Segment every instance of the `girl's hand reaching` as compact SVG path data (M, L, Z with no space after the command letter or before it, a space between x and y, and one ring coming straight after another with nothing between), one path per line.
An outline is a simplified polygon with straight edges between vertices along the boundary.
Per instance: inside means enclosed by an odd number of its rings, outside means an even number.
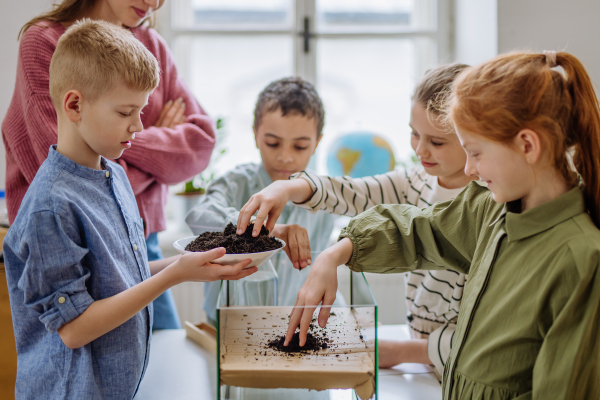
M242 234L246 229L249 224L254 213L258 210L258 213L254 222L254 227L253 236L258 236L260 229L267 219L266 227L270 232L273 231L276 222L288 201L303 202L310 198L312 191L310 185L303 179L293 179L291 180L282 180L276 181L251 197L249 201L242 207L239 214L237 224L237 235Z
M283 224L276 224L271 234L287 243L284 250L292 263L293 267L300 270L305 268L312 263L311 254L310 243L307 230L299 225L295 224L291 225Z
M257 271L257 267L243 269L252 262L249 258L233 266L210 263L215 260L223 256L226 252L225 248L220 247L204 252L198 252L181 256L178 260L169 265L163 272L167 272L171 274L174 281L178 283L190 281L201 282L207 282L219 280L237 280L250 275Z
M337 288L337 267L348 262L352 255L353 246L350 239L345 238L320 254L315 261L311 269L305 282L299 291L296 302L292 311L284 344L287 346L291 340L298 326L300 326L300 346L304 346L306 342L307 333L315 310L318 304L322 302L318 318L318 323L320 327L324 328L327 323L330 312L331 306L335 300Z

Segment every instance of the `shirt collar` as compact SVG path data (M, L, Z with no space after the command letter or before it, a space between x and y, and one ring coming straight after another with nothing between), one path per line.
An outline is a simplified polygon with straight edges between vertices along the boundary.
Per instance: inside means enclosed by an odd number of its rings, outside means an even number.
M112 170L109 164L104 157L101 157L101 165L104 170L96 170L76 163L76 162L60 153L56 149L57 145L52 145L49 150L48 159L50 163L85 179L92 180L98 180L105 179L108 177L112 177ZM108 170L110 176L105 176Z
M537 234L545 231L575 216L585 212L585 203L582 191L580 187L575 187L564 194L552 200L521 213L518 210L520 206L520 201L509 202L505 204L500 215L491 225L492 225L505 218L505 227L509 241L517 241Z

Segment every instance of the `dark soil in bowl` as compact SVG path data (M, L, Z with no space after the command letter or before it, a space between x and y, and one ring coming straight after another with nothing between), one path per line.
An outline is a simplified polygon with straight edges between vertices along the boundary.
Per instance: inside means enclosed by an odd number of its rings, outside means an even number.
M197 252L207 251L219 247L224 247L226 250L226 254L241 254L262 252L274 250L282 247L281 243L273 237L269 237L269 231L263 226L258 237L252 237L252 231L255 224L250 224L242 235L236 235L237 226L229 223L223 232L206 232L200 235L186 246L185 250Z

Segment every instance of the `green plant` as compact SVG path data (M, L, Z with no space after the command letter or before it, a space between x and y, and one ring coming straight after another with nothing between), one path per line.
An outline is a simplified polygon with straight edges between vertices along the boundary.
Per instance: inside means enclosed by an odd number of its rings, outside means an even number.
M216 144L211 156L208 167L202 172L186 183L183 192L185 194L201 194L205 193L206 188L210 182L215 178L214 164L226 153L225 141L226 137L225 123L223 118L218 118L216 121Z

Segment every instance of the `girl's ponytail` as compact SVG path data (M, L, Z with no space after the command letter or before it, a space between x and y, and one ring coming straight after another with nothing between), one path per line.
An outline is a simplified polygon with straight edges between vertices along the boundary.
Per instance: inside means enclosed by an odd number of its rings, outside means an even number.
M595 225L600 229L600 106L590 79L581 62L568 52L552 52L542 54L515 52L501 55L483 64L465 71L455 80L450 97L445 103L447 119L456 126L471 132L478 132L492 140L509 143L519 131L526 128L534 130L541 136L545 152L568 184L574 187L578 182L577 176L573 171L573 166L581 177L586 207ZM553 67L562 67L562 73ZM570 164L569 153L573 156Z
M583 182L583 191L587 209L595 225L600 228L600 106L590 78L580 61L569 53L559 52L556 57L557 63L564 70L568 88L572 102L572 109L571 122L567 132L574 146L573 163Z

